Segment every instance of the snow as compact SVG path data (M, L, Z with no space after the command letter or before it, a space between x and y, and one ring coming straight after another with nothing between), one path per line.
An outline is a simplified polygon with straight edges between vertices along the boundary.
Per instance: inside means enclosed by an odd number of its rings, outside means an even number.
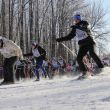
M39 82L35 82L32 80L21 82L19 82L15 84L0 86L0 110L110 110L110 76L109 72L110 69L105 69L102 75L96 76L95 76L92 78L84 80L80 80L76 81L74 77L66 77L66 76L60 79L61 78L56 78L52 80L47 80L41 79L41 81Z

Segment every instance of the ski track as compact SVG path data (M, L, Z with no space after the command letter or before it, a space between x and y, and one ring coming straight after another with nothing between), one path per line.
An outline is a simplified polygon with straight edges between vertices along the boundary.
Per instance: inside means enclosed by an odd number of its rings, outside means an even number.
M61 79L59 77L58 79L56 78L52 80L45 80L43 79L39 82L35 82L31 80L23 82L16 83L16 84L0 86L0 110L110 110L110 75L106 74L108 75L96 76L95 77L88 79L84 80L80 80L76 81L75 78L69 78L65 77Z

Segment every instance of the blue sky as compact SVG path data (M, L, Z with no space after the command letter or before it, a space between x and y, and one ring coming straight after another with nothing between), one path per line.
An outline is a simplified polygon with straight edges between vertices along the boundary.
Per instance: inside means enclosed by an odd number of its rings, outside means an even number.
M103 5L106 10L107 8L107 13L108 11L106 18L106 19L110 19L110 0L103 0ZM110 26L109 25L109 27L110 27Z
M110 7L110 0L102 0L104 1L104 5L107 9L108 8Z
M107 20L107 24L108 24L107 28L110 29L110 0L100 0L102 1L102 7L104 7L104 9L105 9L107 13L106 12L105 20ZM109 54L110 52L110 43L107 43L106 47L108 51ZM87 2L96 2L101 1L99 0L87 0ZM110 39L110 36L109 37Z
M105 19L109 19L110 17L110 0L100 0L102 1L102 8L103 6L106 11L107 9L107 15ZM101 1L99 0L87 0L87 2L96 2ZM110 26L109 25L109 27L110 27Z
M109 10L108 11L106 18L108 21L108 27L110 27L110 20L109 22L110 18L110 0L103 0L104 5L103 3L105 9ZM110 43L108 43L107 49L110 53Z

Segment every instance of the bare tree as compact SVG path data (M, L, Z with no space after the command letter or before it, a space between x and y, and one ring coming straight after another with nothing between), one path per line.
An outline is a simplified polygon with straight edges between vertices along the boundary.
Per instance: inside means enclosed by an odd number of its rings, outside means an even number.
M90 24L90 27L92 31L92 33L95 39L99 42L103 41L107 42L108 40L106 36L109 35L110 30L106 30L106 23L104 20L104 16L106 15L106 11L103 8L102 3L101 1L97 2L95 1L92 5L90 4L85 3L85 0L2 0L1 5L0 3L1 8L0 13L0 35L4 36L8 36L9 39L16 41L17 44L22 48L23 52L29 52L31 47L30 46L30 42L33 40L38 40L39 43L45 48L47 52L47 56L50 58L54 56L59 56L61 55L67 59L72 57L71 53L67 51L65 47L61 44L56 43L56 38L61 37L63 37L68 34L70 30L70 26L72 25L73 20L72 15L78 12L79 12L87 19ZM74 50L74 53L77 54L77 50L78 48L75 40L73 40L69 42L64 42L64 44L68 46L71 50Z
M6 17L5 12L5 4L4 0L2 0L2 2L1 6L2 4L1 9L1 34L2 36L6 36L6 32L5 21L5 15Z
M110 30L109 30L106 28L107 24L105 23L107 23L104 18L105 18L106 14L107 14L107 10L104 9L102 4L103 4L102 0L97 1L99 2L94 2L90 5L84 10L86 12L84 13L86 18L89 22L90 24L90 28L92 32L92 35L97 42L99 46L98 46L100 49L100 45L102 47L103 46L104 48L104 42L105 42L109 41L108 37L106 37L110 35ZM102 46L101 45L102 44Z

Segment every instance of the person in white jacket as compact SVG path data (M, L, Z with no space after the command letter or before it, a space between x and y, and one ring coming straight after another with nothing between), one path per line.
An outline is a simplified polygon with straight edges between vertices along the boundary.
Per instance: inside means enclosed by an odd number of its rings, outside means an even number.
M3 56L5 58L3 68L3 72L4 70L3 74L4 78L3 82L1 82L1 84L5 84L14 83L14 76L13 78L14 70L14 65L17 60L18 59L23 60L23 56L22 51L19 46L15 44L12 40L9 40L4 37L1 37L0 35L0 52Z

